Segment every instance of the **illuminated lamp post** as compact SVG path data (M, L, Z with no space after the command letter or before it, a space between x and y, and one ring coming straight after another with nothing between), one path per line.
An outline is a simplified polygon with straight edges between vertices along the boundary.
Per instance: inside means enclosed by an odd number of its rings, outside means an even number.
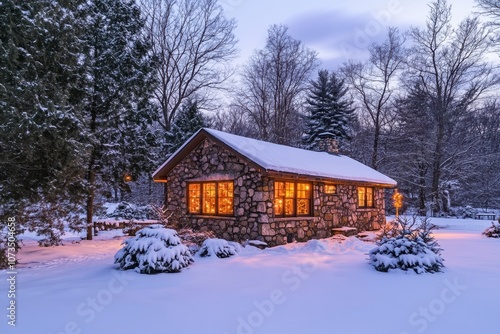
M403 202L403 198L404 198L402 194L397 191L399 190L396 189L392 197L394 207L396 208L396 218L398 218L399 214L399 210L402 206Z

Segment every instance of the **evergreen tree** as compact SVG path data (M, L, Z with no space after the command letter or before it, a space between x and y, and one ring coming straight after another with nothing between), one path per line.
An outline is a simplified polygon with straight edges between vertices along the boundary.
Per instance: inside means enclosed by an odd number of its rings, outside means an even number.
M324 137L336 139L340 142L351 139L350 132L350 125L353 115L352 101L349 101L345 96L348 90L344 83L332 70L331 74L328 70L319 70L317 81L312 81L307 101L307 107L308 115L306 121L306 130L302 137L303 144L309 149L317 150L320 137Z
M206 122L204 117L199 109L196 101L189 100L184 106L174 120L171 130L166 135L166 140L167 146L166 148L168 156L172 154L179 148L195 133L200 129L206 126Z
M94 0L88 2L82 9L86 26L83 37L86 43L84 63L87 81L84 101L83 118L86 126L84 132L88 147L86 158L86 184L87 239L92 239L92 223L96 194L105 186L123 186L124 173L136 175L145 170L152 161L150 145L154 143L154 137L149 131L153 113L149 101L152 91L154 62L149 52L150 46L143 36L142 31L144 25L139 8L134 0Z
M80 151L86 149L80 139L81 121L79 117L79 101L82 94L79 67L79 56L83 45L77 37L79 29L73 10L79 3L73 2L67 6L62 2L43 0L11 1L0 2L0 125L0 148L3 156L0 161L1 215L16 216L19 225L24 220L30 229L49 236L51 240L58 234L55 230L62 230L60 224L55 223L51 216L59 216L74 210L74 205L78 200L81 172ZM46 214L42 214L36 207L50 207Z

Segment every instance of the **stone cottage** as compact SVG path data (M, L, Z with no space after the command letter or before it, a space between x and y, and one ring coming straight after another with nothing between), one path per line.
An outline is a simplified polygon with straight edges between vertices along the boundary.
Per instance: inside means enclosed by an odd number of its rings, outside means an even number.
M212 230L217 237L235 241L260 240L272 246L294 241L306 241L310 239L331 237L334 228L353 227L359 230L376 228L385 221L384 189L397 186L394 180L349 157L335 153L335 142L325 141L324 147L331 152L315 152L248 138L206 128L198 131L160 167L152 174L155 181L165 183L167 208L173 214L172 218L200 231Z

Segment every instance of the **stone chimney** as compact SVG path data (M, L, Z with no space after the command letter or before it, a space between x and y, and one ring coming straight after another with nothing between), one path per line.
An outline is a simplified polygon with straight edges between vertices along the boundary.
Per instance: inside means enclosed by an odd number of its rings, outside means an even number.
M318 136L319 139L317 143L317 150L322 152L326 152L330 154L338 154L339 152L339 144L337 139L330 133L323 133Z

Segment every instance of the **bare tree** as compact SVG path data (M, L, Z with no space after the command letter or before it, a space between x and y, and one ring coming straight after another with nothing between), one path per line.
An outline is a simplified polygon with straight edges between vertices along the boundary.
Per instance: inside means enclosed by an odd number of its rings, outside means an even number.
M256 52L244 68L242 75L242 86L236 95L235 105L246 112L258 128L258 138L284 144L289 144L301 137L297 126L301 103L300 97L306 88L308 80L318 64L316 52L304 47L302 43L289 35L287 27L280 25L273 25L269 28L266 45L263 49Z
M397 82L399 73L403 66L405 51L403 45L405 41L396 28L389 28L386 41L380 44L372 44L369 49L370 57L368 61L364 62L356 62L351 60L342 67L342 71L348 84L352 87L358 98L359 109L368 116L369 125L373 130L373 142L371 158L371 165L374 169L378 168L380 158L379 152L381 133L383 129L391 119L390 114L394 97L398 87Z
M441 211L442 207L439 203L440 189L444 168L451 165L457 159L447 145L460 133L456 130L455 123L462 121L471 105L489 88L496 83L491 68L483 59L489 48L488 31L482 26L477 18L466 18L455 30L450 26L451 14L451 8L445 0L437 0L430 5L430 11L425 29L413 27L410 32L413 43L408 63L408 70L404 77L411 86L418 84L430 102L434 126L432 160L432 182L431 189L434 211Z
M161 109L161 117L160 124L165 130L169 130L174 117L182 104L189 98L195 98L201 104L208 99L208 92L221 89L233 72L228 64L236 57L237 51L236 46L237 40L233 33L236 26L235 20L225 18L222 7L215 0L141 0L142 6L146 21L146 32L152 43L152 51L158 62L158 86L155 92L156 99Z

